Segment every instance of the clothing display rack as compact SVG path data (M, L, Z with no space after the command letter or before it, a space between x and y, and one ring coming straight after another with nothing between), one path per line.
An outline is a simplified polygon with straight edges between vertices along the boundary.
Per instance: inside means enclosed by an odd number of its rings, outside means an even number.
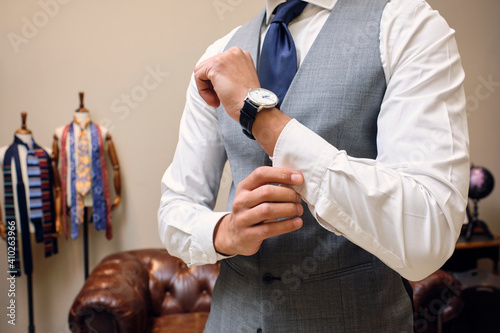
M89 207L84 207L83 230L83 244L84 266L84 280L87 280L89 273L89 249L88 242L89 244L88 233L88 227L89 219L91 219L91 215L89 212ZM75 112L82 112L86 113L90 112L84 107L84 92L79 92L80 107Z
M28 332L31 333L35 333L34 315L33 296L33 287L32 272L27 274L27 282L28 314L29 321ZM27 134L31 135L33 133L28 129L26 125L27 119L27 112L22 112L21 117L22 123L21 128L16 131L16 134Z

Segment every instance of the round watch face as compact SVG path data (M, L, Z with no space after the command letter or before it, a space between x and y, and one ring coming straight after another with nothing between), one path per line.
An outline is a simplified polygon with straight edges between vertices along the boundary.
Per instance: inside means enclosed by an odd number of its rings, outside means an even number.
M250 89L248 93L248 97L252 103L258 106L265 107L273 107L277 105L278 103L278 98L272 91L262 88L256 88L254 89Z

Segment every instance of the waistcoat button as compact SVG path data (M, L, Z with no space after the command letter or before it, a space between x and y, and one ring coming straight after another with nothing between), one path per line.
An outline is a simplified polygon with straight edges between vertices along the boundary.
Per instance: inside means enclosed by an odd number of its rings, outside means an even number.
M264 274L262 279L265 284L271 284L275 278L274 277L271 273L266 273Z

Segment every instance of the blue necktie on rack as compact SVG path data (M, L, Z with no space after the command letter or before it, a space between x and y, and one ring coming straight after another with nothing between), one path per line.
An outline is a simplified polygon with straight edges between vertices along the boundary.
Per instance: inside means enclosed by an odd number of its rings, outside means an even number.
M42 191L41 172L39 164L39 160L34 151L34 145L33 141L23 145L25 145L27 149L27 172L29 184L29 201L30 219L35 228L35 236L37 242L43 242L43 226L42 222L43 220Z
M38 157L36 157L32 142L27 145L28 150L27 153L27 170L29 182L30 204L30 215L31 219L42 219L42 202L41 179L41 174Z
M274 92L279 98L281 104L291 83L297 71L297 59L295 45L287 26L293 19L300 15L307 4L306 2L297 0L291 0L281 4L277 7L275 17L271 23L264 40L259 62L258 74L261 86Z

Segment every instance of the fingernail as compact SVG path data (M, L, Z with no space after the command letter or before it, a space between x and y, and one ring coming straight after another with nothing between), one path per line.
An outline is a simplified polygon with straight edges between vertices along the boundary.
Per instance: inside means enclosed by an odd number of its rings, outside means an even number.
M302 175L298 174L292 174L291 177L292 182L297 183L301 183L302 179Z
M302 219L300 218L294 218L293 223L293 224L296 228L300 228L302 225Z

